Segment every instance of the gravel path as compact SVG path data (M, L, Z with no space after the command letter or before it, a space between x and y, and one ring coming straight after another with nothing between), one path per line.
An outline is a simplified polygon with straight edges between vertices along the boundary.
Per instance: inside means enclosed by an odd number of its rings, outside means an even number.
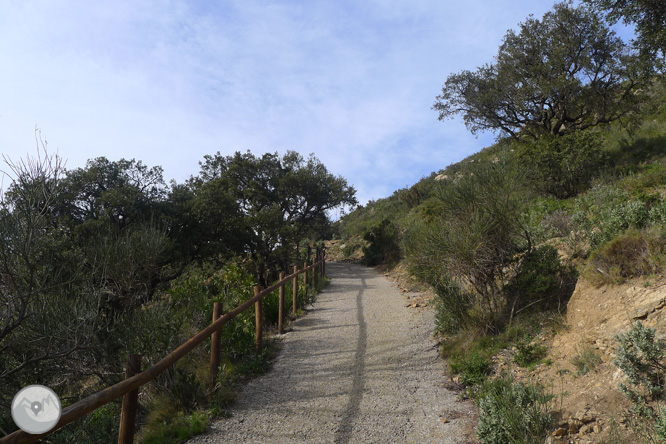
M405 298L385 277L374 270L357 265L327 263L327 273L331 278L331 284L319 296L308 314L294 323L293 330L283 336L283 348L269 373L249 383L240 394L232 410L233 417L215 422L207 433L188 442L193 444L216 443L465 443L463 433L472 409L471 404L455 401L456 394L443 387L443 361L439 359L432 339L433 317L431 310L419 311L405 307Z

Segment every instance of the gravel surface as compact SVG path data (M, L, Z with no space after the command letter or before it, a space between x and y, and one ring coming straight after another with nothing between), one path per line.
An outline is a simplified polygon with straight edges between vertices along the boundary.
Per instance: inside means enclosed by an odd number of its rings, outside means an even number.
M456 401L456 394L443 387L444 363L439 357L432 337L433 315L431 310L406 309L404 296L383 276L372 269L350 264L327 263L327 273L331 278L331 284L322 292L306 315L295 322L292 330L283 336L282 349L269 373L249 383L240 394L231 411L233 417L216 421L208 432L188 442L195 443L462 443L467 442L463 435L473 409L470 403Z

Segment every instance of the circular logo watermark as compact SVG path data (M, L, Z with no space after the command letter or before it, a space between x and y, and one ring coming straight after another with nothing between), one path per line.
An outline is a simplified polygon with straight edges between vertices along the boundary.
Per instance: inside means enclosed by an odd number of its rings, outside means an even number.
M30 385L20 390L15 396L12 402L11 413L13 419L16 425L26 432L33 434L39 434L44 433L50 430L56 425L60 418L62 409L59 398L53 390L45 386L39 385Z

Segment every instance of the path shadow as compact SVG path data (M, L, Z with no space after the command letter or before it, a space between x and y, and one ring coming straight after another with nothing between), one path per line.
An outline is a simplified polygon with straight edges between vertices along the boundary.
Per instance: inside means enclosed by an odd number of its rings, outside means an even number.
M362 285L356 297L357 313L357 320L359 331L356 349L352 371L353 375L353 380L348 402L345 408L344 415L336 432L334 442L337 444L345 444L350 442L355 421L359 415L361 402L365 384L365 357L367 346L367 325L365 321L363 309L363 296L366 286L365 278L361 276L361 281Z

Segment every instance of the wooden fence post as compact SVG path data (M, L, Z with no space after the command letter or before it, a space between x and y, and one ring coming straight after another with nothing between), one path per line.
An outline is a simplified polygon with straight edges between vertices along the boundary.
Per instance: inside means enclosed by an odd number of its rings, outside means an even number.
M307 266L308 268L308 263L307 260L304 264L304 285L304 289L307 297L308 287L308 273Z
M122 406L118 442L120 444L132 444L134 440L135 425L138 399L138 389L129 392L124 395L122 401ZM126 369L126 379L138 374L141 370L141 363L142 357L140 354L128 355Z
M221 330L221 327L213 333L211 339L211 352L210 369L209 389L211 392L214 388L216 383L217 375L220 363ZM221 315L222 306L220 302L215 302L214 305L212 322L214 323Z
M311 278L312 282L311 284L313 289L316 288L316 258L313 258L312 261L313 266L312 270L312 274Z
M255 346L257 354L262 352L262 301L258 300L255 304ZM260 292L260 286L254 286L254 295L257 296Z
M293 283L293 297L292 312L295 317L297 313L298 286L298 275L295 274L298 272L298 266L294 264L293 271L294 275L292 285Z
M284 283L279 287L279 311L278 330L279 334L283 334L284 332L283 320L284 320L285 293ZM280 272L279 277L280 281L284 280L285 276L285 272Z

